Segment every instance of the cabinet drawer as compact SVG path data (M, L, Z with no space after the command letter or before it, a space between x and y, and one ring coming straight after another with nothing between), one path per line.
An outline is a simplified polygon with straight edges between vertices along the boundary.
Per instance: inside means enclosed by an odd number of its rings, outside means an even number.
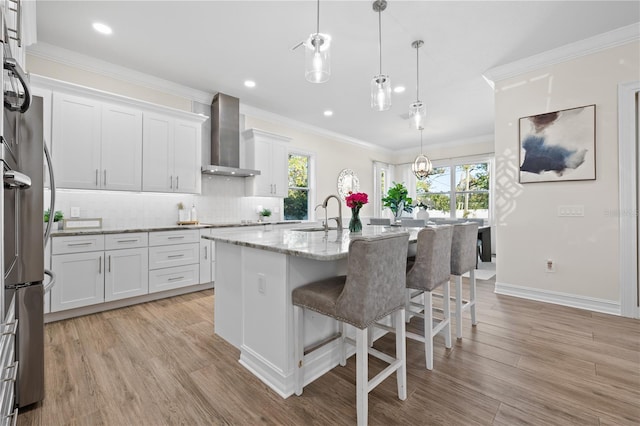
M198 284L199 282L199 264L194 264L192 265L180 266L176 267L153 270L149 272L149 293L151 293Z
M199 251L200 245L197 243L185 244L179 244L167 246L149 247L149 269L151 270L191 264L199 264Z
M158 246L176 244L195 243L199 242L200 234L198 229L191 230L163 231L149 233L149 246Z
M52 254L56 255L57 254L78 253L92 251L100 251L104 250L104 235L100 234L94 235L61 237L56 237L52 238Z
M140 232L138 233L125 233L105 235L105 250L139 248L143 248L148 246L148 232Z

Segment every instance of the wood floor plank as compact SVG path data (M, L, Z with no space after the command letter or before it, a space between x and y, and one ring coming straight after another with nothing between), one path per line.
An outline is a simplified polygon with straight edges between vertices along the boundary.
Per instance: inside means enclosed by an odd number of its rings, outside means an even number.
M48 324L45 329L46 399L19 414L19 426L82 425L350 425L355 424L355 359L350 358L345 367L337 367L304 388L304 394L283 399L238 363L239 351L213 333L214 291L209 290ZM569 425L636 425L640 423L640 321L493 294L494 280L478 282L478 325L472 328L468 311L463 315L463 340L454 339L452 349L445 349L442 336L435 338L434 371L425 370L423 344L412 341L407 342L408 400L398 401L394 374L369 395L369 425ZM375 347L393 355L395 340L389 334L376 341ZM416 317L407 327L419 331L423 327ZM371 375L383 365L371 357ZM468 294L468 280L464 280L463 294Z

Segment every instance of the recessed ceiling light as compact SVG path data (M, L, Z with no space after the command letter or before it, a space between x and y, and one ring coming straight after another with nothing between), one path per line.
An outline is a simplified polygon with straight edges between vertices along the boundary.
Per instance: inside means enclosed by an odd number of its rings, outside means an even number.
M256 86L256 85L255 81L250 80L246 80L244 83L245 86L249 88L252 88Z
M329 110L325 110L323 114L327 117L331 117L333 115L333 111Z
M107 25L102 23L96 22L94 22L93 25L94 30L95 30L100 33L105 35L109 35L112 34L112 28Z
M406 90L404 86L397 86L393 89L394 93L402 93Z

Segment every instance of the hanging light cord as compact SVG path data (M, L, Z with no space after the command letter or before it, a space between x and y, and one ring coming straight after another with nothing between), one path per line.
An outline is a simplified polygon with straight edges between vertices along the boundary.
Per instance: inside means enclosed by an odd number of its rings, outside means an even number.
M420 100L419 93L419 47L420 49L419 43L416 47L416 55L417 65L416 70L417 68L416 75L416 100L418 101Z
M422 156L423 154L423 129L420 129L421 141L420 139L421 143L421 150L420 152Z
M319 34L319 25L320 17L319 19L320 7L320 0L317 0L317 30L316 34Z
M382 75L382 50L381 23L381 12L380 8L378 8L379 20L379 54L380 70L379 74Z

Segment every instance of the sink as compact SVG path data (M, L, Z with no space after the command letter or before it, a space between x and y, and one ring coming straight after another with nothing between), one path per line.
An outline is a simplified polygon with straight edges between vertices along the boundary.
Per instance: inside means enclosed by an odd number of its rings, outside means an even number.
M291 229L292 231L303 232L317 232L326 230L323 228L325 227L308 227L306 228L295 228ZM328 230L335 230L338 228L333 227L329 227Z

